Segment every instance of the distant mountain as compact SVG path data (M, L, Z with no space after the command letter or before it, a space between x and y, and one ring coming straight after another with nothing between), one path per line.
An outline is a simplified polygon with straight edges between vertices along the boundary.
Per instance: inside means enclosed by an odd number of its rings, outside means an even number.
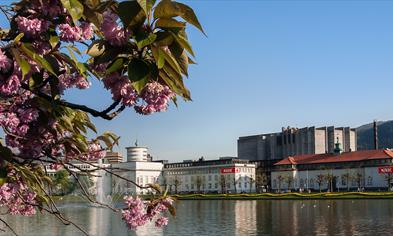
M357 133L357 144L358 150L374 149L374 136L373 123L369 124L363 125L357 128L356 127ZM393 120L389 121L384 121L378 122L378 135L379 149L386 148L393 148Z

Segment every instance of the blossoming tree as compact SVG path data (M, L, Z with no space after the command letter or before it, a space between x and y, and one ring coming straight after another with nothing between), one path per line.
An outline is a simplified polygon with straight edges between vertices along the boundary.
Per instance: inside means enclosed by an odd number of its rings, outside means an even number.
M187 22L204 32L194 12L188 5L169 0L130 0L126 1L104 0L22 0L11 5L0 6L2 12L9 21L9 29L0 29L0 125L4 132L4 139L0 139L0 205L8 210L7 214L34 215L38 211L52 214L66 224L73 224L85 233L83 229L63 216L50 195L50 188L53 184L46 174L43 165L64 169L80 183L76 174L69 167L79 168L72 161L84 162L119 177L109 169L91 163L105 156L105 151L111 149L117 143L118 137L109 131L89 139L87 132L96 132L95 126L90 120L90 116L111 120L126 108L132 108L138 113L144 115L165 111L171 101L176 104L177 96L190 101L190 94L183 82L183 78L188 75L188 65L194 63L190 57L195 56L185 31ZM165 211L175 214L171 199L163 194L157 185L137 187L150 188L157 193L157 197L146 202L138 198L125 197L125 209L111 209L120 213L128 226L133 229L153 220L157 226L167 225L168 219L160 214ZM103 110L67 101L63 96L65 91L71 89L88 89L92 80L98 80L110 91L113 101ZM0 219L5 225L9 226L4 220ZM82 173L91 174L80 169Z

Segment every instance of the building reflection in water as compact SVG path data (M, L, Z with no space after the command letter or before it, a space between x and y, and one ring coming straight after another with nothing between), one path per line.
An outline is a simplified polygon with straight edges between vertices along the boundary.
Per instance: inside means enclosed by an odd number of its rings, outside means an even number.
M92 235L97 236L111 235L152 236L190 235L194 236L211 235L229 236L236 235L289 235L293 236L314 235L371 235L393 235L393 202L389 200L310 200L306 201L278 200L274 201L266 200L250 201L212 200L203 200L199 201L176 201L177 218L170 217L170 224L163 229L154 227L153 223L140 228L135 232L128 230L122 220L120 215L103 208L86 207L82 205L66 204L61 207L61 211L71 220L80 225ZM21 235L56 235L73 236L82 234L74 227L64 225L51 215L40 213L32 217L11 216L7 215L2 217ZM1 233L0 235L9 235L9 232Z

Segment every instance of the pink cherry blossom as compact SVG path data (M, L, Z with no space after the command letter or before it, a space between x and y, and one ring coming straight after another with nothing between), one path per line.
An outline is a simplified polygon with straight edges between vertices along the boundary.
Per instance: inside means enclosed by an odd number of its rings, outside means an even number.
M160 218L156 220L155 225L157 227L162 227L167 225L168 223L168 218L166 217L160 217Z
M80 27L82 31L81 38L84 40L88 40L92 38L93 36L93 24L86 22L82 22L80 26Z
M7 71L9 70L12 64L12 60L7 57L0 48L0 70Z
M160 83L156 82L151 82L146 85L142 92L141 97L145 102L147 104L139 105L138 105L134 107L137 112L144 115L153 114L151 113L164 111L168 108L169 100L175 96L175 94L170 90L168 86L161 85Z
M71 42L78 41L81 39L82 30L80 27L76 26L72 26L68 24L60 24L59 26L60 36L60 40L67 42Z
M122 217L125 222L129 228L134 230L150 221L152 221L161 213L168 209L166 204L172 204L172 200L165 200L171 198L167 197L157 204L152 206L149 202L144 203L142 199L137 196L135 198L127 195L124 199L124 203L128 206L122 210ZM164 226L168 224L168 218L161 216L155 220L155 224L158 228Z
M30 19L22 16L18 16L15 20L17 23L18 29L26 35L24 36L31 37L35 37L48 30L49 26L49 22L44 20L36 19L38 18Z
M104 20L101 26L101 30L104 35L105 38L111 45L118 46L124 45L127 41L127 34L128 34L126 30L118 25L116 21L117 21L118 17L114 14L109 11L105 11L103 15L104 16Z

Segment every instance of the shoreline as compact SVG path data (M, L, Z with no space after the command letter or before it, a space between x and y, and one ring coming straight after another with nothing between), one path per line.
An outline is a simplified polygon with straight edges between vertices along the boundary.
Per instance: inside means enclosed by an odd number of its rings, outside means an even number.
M350 200L357 199L393 199L393 192L338 192L306 193L302 193L293 192L289 193L261 193L257 194L253 193L247 194L177 194L170 196L178 200L325 200L323 199L329 200L346 199Z

